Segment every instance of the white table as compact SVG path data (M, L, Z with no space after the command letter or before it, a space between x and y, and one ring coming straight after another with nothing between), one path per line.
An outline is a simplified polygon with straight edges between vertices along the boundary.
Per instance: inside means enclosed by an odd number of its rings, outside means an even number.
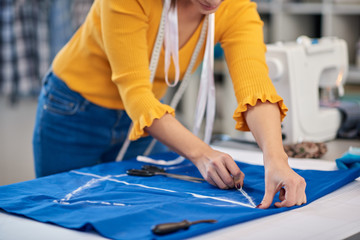
M344 239L353 235L352 239L360 239L360 177L357 180L330 194L317 200L310 204L301 208L273 215L244 223L225 228L195 237L192 239L200 240L204 239L208 240L229 239L275 239L279 240L284 239ZM34 240L52 239L53 240L81 239L93 240L106 239L94 232L89 233L66 229L55 225L42 223L22 217L9 214L4 212L0 212L0 239L13 240L23 239ZM334 162L318 160L294 159L289 159L290 165L295 168L305 169L332 170L336 169ZM217 149L228 153L235 159L254 164L262 164L262 154L258 152L239 150L221 147L214 147Z

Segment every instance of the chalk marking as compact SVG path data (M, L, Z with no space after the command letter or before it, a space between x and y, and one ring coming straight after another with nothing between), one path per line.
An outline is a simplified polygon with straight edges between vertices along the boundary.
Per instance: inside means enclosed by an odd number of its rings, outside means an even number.
M136 184L123 181L117 179L113 179L114 175L102 176L90 173L86 173L72 170L71 172L80 175L90 176L98 179L92 179L82 186L78 188L72 192L68 194L64 198L59 201L55 200L55 202L62 204L70 204L68 201L76 194L87 188L89 188L96 183L102 181L111 181L124 184L124 185L135 186L143 188L174 193L182 193L180 192L168 189L154 187L148 186L141 184ZM192 196L196 198L210 199L218 201L230 203L247 207L251 208L255 208L256 206L249 195L243 190L237 189L249 200L250 204L248 204L228 199L217 197L203 195L189 192L184 193ZM93 203L99 203L105 205L116 205L113 203L106 202L88 201L88 200L84 202ZM125 204L115 203L120 206L125 206ZM115 176L123 176L123 174Z
M256 205L252 199L242 188L242 187L239 189L237 190L240 191L245 198L247 198L253 208L256 208Z

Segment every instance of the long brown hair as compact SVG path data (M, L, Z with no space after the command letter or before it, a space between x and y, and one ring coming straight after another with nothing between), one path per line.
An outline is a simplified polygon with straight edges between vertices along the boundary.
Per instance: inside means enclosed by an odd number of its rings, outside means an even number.
M176 0L171 0L171 8L174 8L176 3Z

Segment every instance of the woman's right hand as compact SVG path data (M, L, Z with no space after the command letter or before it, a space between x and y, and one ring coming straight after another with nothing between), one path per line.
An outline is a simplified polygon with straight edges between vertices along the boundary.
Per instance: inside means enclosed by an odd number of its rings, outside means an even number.
M166 114L159 119L155 119L150 127L146 127L145 130L158 140L180 155L192 161L199 170L202 175L209 183L222 189L227 189L236 187L239 188L243 186L244 175L234 161L230 155L217 151L213 149L192 133L187 129L170 114Z
M245 175L239 168L234 161L231 156L222 152L214 150L210 148L210 150L205 152L200 158L193 160L193 162L199 170L201 174L207 182L222 189L238 188L242 188Z

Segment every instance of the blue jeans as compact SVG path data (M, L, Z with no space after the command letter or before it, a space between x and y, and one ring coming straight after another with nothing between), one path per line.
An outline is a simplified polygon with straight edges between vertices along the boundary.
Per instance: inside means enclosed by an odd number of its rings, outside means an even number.
M131 120L124 110L116 110L104 108L89 102L78 93L71 90L67 86L63 81L50 72L45 77L39 99L33 138L33 147L35 168L36 176L39 177L106 162L114 161L122 145L126 139ZM132 158L143 153L152 139L152 137L145 137L131 143L125 155L124 159ZM151 153L157 153L167 151L166 147L158 142Z

